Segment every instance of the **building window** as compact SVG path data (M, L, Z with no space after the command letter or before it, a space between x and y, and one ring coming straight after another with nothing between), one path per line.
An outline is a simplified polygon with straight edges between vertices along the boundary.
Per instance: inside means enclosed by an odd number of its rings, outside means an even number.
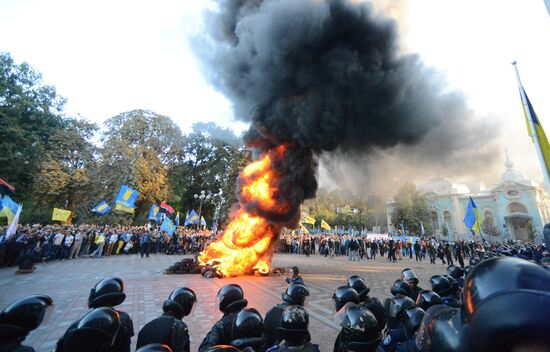
M515 213L519 213L528 214L527 208L522 204L520 203L515 202L508 205L508 211L510 214Z
M434 228L436 231L440 228L439 227L438 215L436 211L431 211L430 214L430 219L433 230Z
M444 211L443 216L443 220L444 224L449 230L453 230L453 227L451 215L449 211Z

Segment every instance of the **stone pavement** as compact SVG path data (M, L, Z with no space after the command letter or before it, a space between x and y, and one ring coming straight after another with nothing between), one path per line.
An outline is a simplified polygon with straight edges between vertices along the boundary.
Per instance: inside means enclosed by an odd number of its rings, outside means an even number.
M185 318L191 337L191 350L196 351L205 334L221 315L216 306L216 294L220 287L229 283L236 283L242 286L250 307L257 308L263 316L274 305L281 301L281 293L286 287L283 277L250 276L220 279L205 279L198 275L163 275L163 270L182 257L159 254L143 259L137 255L104 257L100 259L85 258L48 263L44 266L39 265L33 274L15 275L15 268L0 268L0 309L16 299L31 294L39 293L51 295L56 305L50 321L31 333L24 342L39 351L53 351L57 340L65 331L69 325L87 312L87 299L90 290L97 281L108 276L119 276L124 280L127 299L117 309L128 312L132 317L136 334L133 340L134 348L139 329L149 321L161 314L163 302L176 287L188 286L196 292L198 299L193 315ZM276 254L272 265L288 267L297 265L312 294L305 303L310 315L310 330L313 342L319 344L322 351L331 351L340 327L331 319L334 312L331 297L337 287L345 284L348 276L355 274L363 276L371 288L371 295L383 299L390 294L389 289L394 280L398 279L403 268L412 267L420 278L420 286L429 288L429 278L433 275L443 273L447 267L441 264L431 265L424 262L419 264L408 258L391 264L384 258L350 263L346 257L327 258L316 255L310 256Z

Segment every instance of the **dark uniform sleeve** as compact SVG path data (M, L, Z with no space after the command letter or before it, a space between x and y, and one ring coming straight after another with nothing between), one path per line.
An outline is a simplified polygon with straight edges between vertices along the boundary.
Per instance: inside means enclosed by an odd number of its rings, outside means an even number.
M188 330L187 326L184 322L176 320L173 326L171 347L173 348L173 352L190 352L190 344Z
M198 351L203 352L207 351L211 347L217 345L222 341L225 340L225 330L222 322L218 321L207 334L200 345Z
M68 331L75 329L80 321L80 319L72 323L66 331L58 341L56 345L56 347L55 351L58 352L64 352L63 347L65 335L66 335Z

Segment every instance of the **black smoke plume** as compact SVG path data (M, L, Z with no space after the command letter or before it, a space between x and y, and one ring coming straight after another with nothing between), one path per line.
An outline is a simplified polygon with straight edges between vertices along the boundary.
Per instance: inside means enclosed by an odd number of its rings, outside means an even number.
M347 0L218 0L218 9L207 14L208 34L195 46L205 65L205 71L213 85L232 101L235 117L252 123L244 139L249 145L265 151L283 142L316 155L336 150L339 155L376 151L396 146L418 145L434 129L440 128L443 132L435 136L428 148L418 149L444 159L447 152L455 154L457 145L467 144L477 137L470 135L469 112L461 94L448 91L439 75L424 65L417 55L403 54L399 51L397 25L395 21L375 14L372 4ZM316 158L293 158L283 168L292 173L284 180L290 182L284 189L303 188L296 197L299 206L303 199L315 196ZM452 131L440 127L445 125L452 126Z

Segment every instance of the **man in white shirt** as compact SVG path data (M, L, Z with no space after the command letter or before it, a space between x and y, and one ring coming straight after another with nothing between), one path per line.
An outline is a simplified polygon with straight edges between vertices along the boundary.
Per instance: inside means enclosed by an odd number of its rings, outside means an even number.
M70 259L74 259L78 258L78 257L82 243L83 237L82 233L79 229L74 237L74 243L71 249L69 256Z
M65 237L63 245L63 249L62 253L61 258L64 259L68 258L70 253L71 247L73 244L74 240L74 236L71 232L67 232Z
M109 238L108 246L106 249L105 254L106 256L110 256L112 252L116 242L118 241L118 236L116 233L112 232Z
M64 235L62 232L58 232L54 237L53 242L53 248L51 258L53 260L57 259L60 257L62 248L62 244L64 239Z

